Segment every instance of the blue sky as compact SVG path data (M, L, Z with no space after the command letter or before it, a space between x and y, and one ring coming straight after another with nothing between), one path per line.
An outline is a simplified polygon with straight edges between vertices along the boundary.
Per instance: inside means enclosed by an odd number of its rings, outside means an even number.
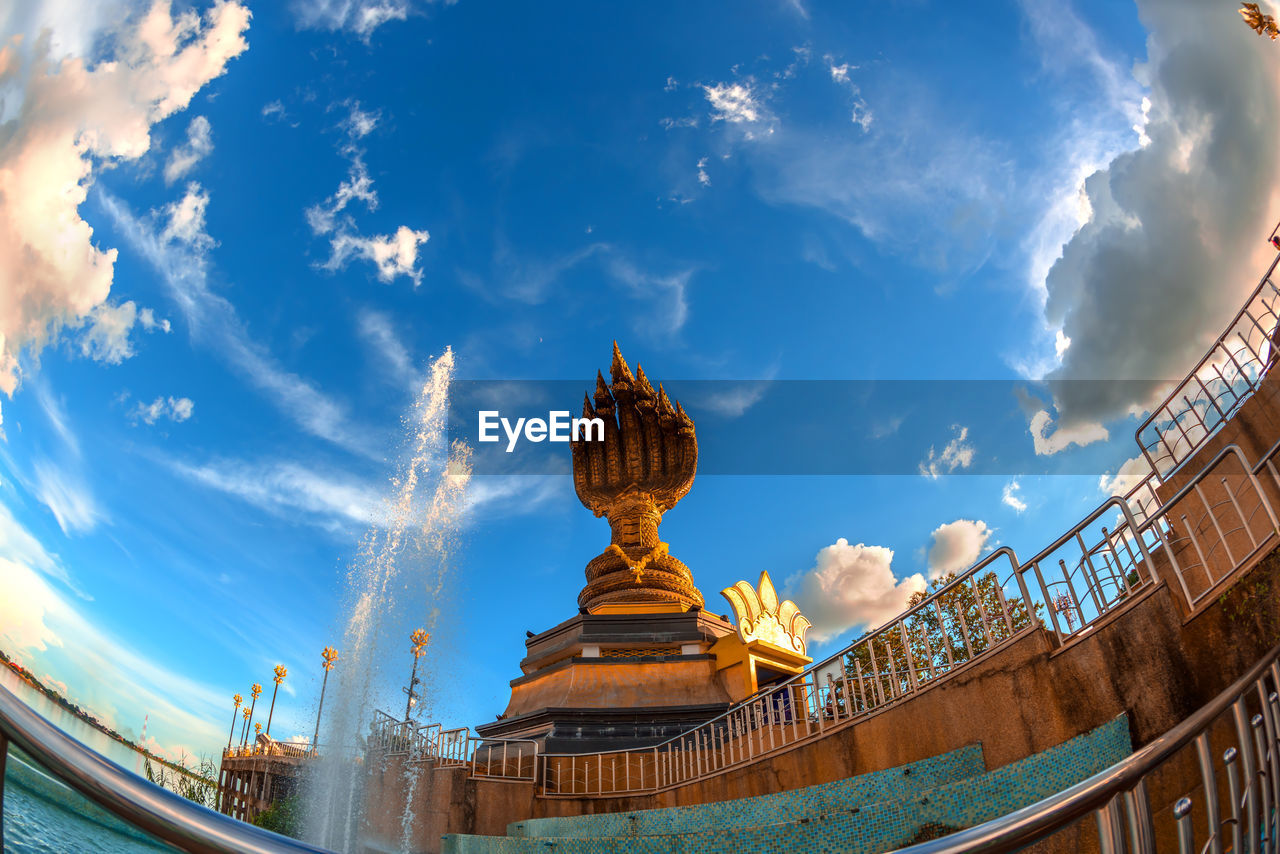
M0 14L0 643L128 732L150 714L149 736L166 751L212 752L225 736L231 696L287 664L275 734L310 734L322 646L341 637L343 582L396 471L407 417L432 360L451 347L461 380L566 380L589 389L614 340L656 380L995 380L1009 385L1007 405L955 418L921 398L916 405L813 421L832 446L863 446L897 434L916 444L898 475L704 475L661 528L715 609L721 588L767 569L812 618L819 653L892 614L930 575L966 565L1000 543L1031 555L1140 467L1132 433L1162 383L1186 372L1257 281L1276 214L1272 141L1280 121L1276 47L1243 28L1230 3L1163 1L820 4L806 0L736 4L427 4L394 0L153 3L25 4ZM455 725L482 723L504 708L525 635L573 615L584 564L607 544L607 527L577 504L568 478L476 476L471 482L432 650L430 712ZM690 405L696 417L734 421L759 403L748 393ZM1038 460L1075 476L1021 476L1014 460ZM1044 380L1032 402L1011 392L1025 380Z

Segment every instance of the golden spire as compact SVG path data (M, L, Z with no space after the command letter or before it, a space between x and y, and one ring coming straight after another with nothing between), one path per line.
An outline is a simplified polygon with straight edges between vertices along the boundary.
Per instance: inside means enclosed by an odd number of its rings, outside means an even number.
M678 404L674 406L660 383L657 392L639 364L633 374L615 340L610 369L612 385L598 371L594 401L584 400L584 416L603 420L603 441L584 436L572 444L574 483L579 500L598 517L607 516L612 530L611 546L586 565L587 584L579 596L579 606L590 610L611 603L653 603L667 606L700 607L704 601L685 565L668 554L656 531L663 515L688 493L696 473L697 445L693 422Z

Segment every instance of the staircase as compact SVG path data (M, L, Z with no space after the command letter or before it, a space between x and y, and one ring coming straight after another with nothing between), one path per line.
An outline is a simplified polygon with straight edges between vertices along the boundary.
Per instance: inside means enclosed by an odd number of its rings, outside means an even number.
M1079 782L1123 759L1131 750L1127 715L1121 715L1104 725L1045 751L990 771L985 769L980 745L972 745L917 762L830 783L758 797L654 810L533 819L510 824L505 837L450 834L443 836L443 854L607 854L642 851L658 854L740 854L746 852L842 851L851 854L874 854L942 835L1002 816Z

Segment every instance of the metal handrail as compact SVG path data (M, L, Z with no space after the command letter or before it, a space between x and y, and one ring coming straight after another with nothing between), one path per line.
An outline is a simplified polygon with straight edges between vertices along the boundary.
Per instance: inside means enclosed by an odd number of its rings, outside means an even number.
M898 849L894 854L961 854L965 852L1012 852L1038 842L1090 813L1103 810L1118 797L1131 792L1142 784L1145 777L1206 731L1214 721L1244 697L1271 672L1274 680L1274 664L1280 656L1280 646L1275 646L1244 674L1207 704L1144 747L1112 766L1077 784L1035 803L998 818L937 839ZM1253 745L1245 744L1239 750L1252 752ZM1268 753L1275 754L1274 741Z
M924 613L978 578L980 573L1001 556L1009 561L1013 570L1011 577L997 581L1002 589L1016 579L1029 624L979 651L971 651L966 659L948 663L948 672L971 664L1021 637L1025 630L1041 625L1062 643L1081 634L1133 592L1159 584L1151 549L1161 546L1182 585L1189 607L1196 604L1182 577L1182 569L1159 528L1173 508L1200 488L1201 481L1228 457L1236 459L1265 511L1271 534L1280 534L1280 523L1254 472L1255 467L1234 442L1220 449L1193 479L1138 521L1126 500L1114 496L1105 500L1046 548L1021 563L1011 548L1001 547L912 607L832 655L794 675L734 704L721 714L689 730L649 746L595 754L541 753L543 763L566 760L589 763L590 757L603 758L647 757L671 750L680 752L742 713L750 714L754 704L798 690L821 692L820 673L861 646L883 638L895 638L894 631L913 615ZM1063 630L1048 588L1072 582L1069 575L1064 580L1046 583L1039 566L1063 546L1077 540L1085 552L1089 551L1080 539L1080 533L1114 509L1122 521L1118 529L1106 536L1126 536L1134 539L1133 570L1141 565L1144 570L1132 584L1125 583L1125 594L1105 602L1089 620L1081 616L1080 626ZM899 692L878 700L868 708L842 716L841 724L916 694L935 681L932 677ZM1033 575L1049 612L1047 624L1034 616L1035 601L1023 576ZM760 751L760 755L821 735L822 729L806 729L803 737L785 739ZM909 678L916 676L909 662L907 671L900 671L894 666L866 676L872 681L907 673ZM660 782L654 779L643 791L652 791L689 781L683 778ZM1154 533L1161 541L1149 548L1142 536ZM594 794L622 794L639 791L628 786L626 792L598 792ZM728 765L739 765L752 757L731 759ZM1272 539L1267 535L1254 551ZM723 769L716 765L712 773Z
M1135 440L1153 470L1159 471L1160 467L1152 457L1151 448L1143 439L1144 432L1157 423L1163 412L1181 395L1191 410L1195 407L1185 396L1189 384L1222 348L1233 333L1238 333L1237 325L1247 316L1256 322L1247 312L1267 286L1280 261L1278 253L1257 285L1234 317L1197 363L1158 405L1153 406L1150 414L1135 430ZM1205 429L1204 434L1191 443L1179 458L1159 434L1154 444L1165 443L1172 465L1161 475L1166 478L1181 467L1217 430L1202 424ZM1250 397L1267 373L1276 356L1274 344L1267 361L1261 364L1257 377L1249 383L1250 387L1238 395L1227 411L1220 411L1221 418L1215 423L1222 424ZM1271 333L1264 333L1264 339L1258 347L1268 344ZM1272 290L1280 292L1280 287L1271 282ZM1277 303L1273 302L1271 310L1274 314L1277 310ZM1278 224L1272 233L1273 238L1280 229ZM1197 394L1195 400L1202 400ZM1179 416L1174 416L1175 423Z
M44 719L4 686L0 686L0 757L12 742L55 778L124 821L191 854L295 854L301 852L332 854L329 850L273 833L214 811L137 776L99 754Z

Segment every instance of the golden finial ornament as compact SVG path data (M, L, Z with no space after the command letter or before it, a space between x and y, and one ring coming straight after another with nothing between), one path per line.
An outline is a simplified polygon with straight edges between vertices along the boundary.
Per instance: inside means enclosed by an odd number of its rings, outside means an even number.
M791 600L780 601L775 588L767 571L762 571L756 588L744 580L722 591L722 595L729 601L735 615L739 637L745 643L758 640L804 655L806 654L806 633L812 624Z
M332 670L338 657L338 652L333 646L325 646L321 653L323 661L322 667L326 672Z
M431 636L424 630L420 628L413 631L410 637L412 647L411 651L415 658L421 658L425 653L425 649Z
M255 700L261 694L262 690L262 686L258 683L254 683L251 687L251 695Z
M611 530L610 546L586 565L587 586L579 594L578 606L590 610L605 604L656 603L701 607L704 601L687 566L669 554L667 544L660 541L657 530L664 513L677 504L690 489L696 473L698 451L693 422L679 403L673 404L660 384L656 392L639 364L633 374L614 341L610 383L598 371L595 393L584 398L583 418L603 421L603 441L586 430L571 445L575 489L580 502L597 517L607 517Z
M273 670L274 674L274 681L277 685L285 679L287 675L287 671L284 665L276 665Z
M1260 35L1265 35L1274 41L1280 38L1280 27L1272 16L1262 13L1258 4L1245 2L1238 11L1247 26Z

